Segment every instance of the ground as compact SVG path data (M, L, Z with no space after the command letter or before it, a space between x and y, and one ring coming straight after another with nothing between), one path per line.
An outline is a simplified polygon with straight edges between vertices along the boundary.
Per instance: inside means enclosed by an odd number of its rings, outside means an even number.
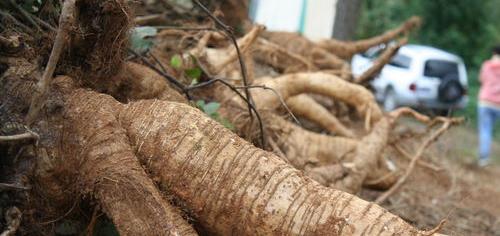
M493 164L485 168L480 168L475 165L477 144L477 135L474 129L467 124L461 126L453 128L436 143L430 149L424 157L427 161L434 163L443 168L443 171L434 171L427 168L418 167L400 192L389 199L383 206L390 211L421 228L431 228L439 223L443 219L448 219L442 232L451 235L500 235L500 187L500 141L495 140L492 154ZM374 198L377 194L376 192L364 190L362 196L368 199Z

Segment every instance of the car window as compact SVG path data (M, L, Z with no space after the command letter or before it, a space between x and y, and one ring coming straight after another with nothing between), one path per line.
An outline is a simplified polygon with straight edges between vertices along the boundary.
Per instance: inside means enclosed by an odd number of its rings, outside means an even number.
M411 64L411 58L405 55L401 54L396 54L392 59L390 63L389 64L396 67L407 69L409 69Z
M443 78L448 75L452 74L457 75L459 74L459 68L458 64L459 63L442 60L427 60L425 64L424 72L424 76L431 77Z
M375 46L377 47L373 47L367 50L366 52L362 53L363 56L368 58L373 59L379 56L382 52L384 48L380 46Z

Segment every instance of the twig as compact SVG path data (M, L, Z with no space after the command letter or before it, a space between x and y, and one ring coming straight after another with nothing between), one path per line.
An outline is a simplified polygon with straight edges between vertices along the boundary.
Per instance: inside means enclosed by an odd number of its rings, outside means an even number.
M198 1L200 0L195 0L194 3L199 7L215 22L216 26L220 27L224 31L226 36L230 39L235 47L238 57L244 86L248 86L248 83L246 66L241 55L241 53L235 37L231 28L223 23L223 22L213 15L203 4ZM248 105L248 109L250 116L251 120L253 119L252 110L250 106L255 104L252 98L248 88L245 88L245 94L249 101Z
M31 131L26 132L21 134L5 136L0 136L0 143L4 142L8 142L21 140L30 139L38 140L39 138L39 136L35 133Z
M9 3L18 11L22 14L25 19L39 31L42 31L41 27L40 27L30 15L13 0L9 0Z
M175 78L159 69L151 63L143 56L131 49L128 49L128 51L138 58L150 68L164 77L168 81L173 84L185 94L190 101L191 99L190 95L185 85L181 83L177 80Z
M67 216L73 211L77 204L78 204L79 200L78 199L76 200L75 201L72 206L66 213L59 217L55 219L39 223L41 225L46 225L54 223L59 221L63 219Z
M32 189L30 187L22 186L21 186L14 184L0 183L0 190L28 190Z
M162 71L162 72L167 73L167 70L166 69L156 56L150 51L148 51L148 54L152 57L156 64L157 63L159 65Z
M38 115L39 112L44 104L49 91L49 89L52 79L55 70L58 62L69 36L70 27L74 24L75 10L75 0L65 0L61 13L59 21L59 27L49 60L43 75L41 79L38 84L38 91L34 94L26 120L29 127L32 124Z
M166 19L166 15L164 14L150 14L152 15L140 16L135 17L134 22L137 25L142 25L147 24L152 22L150 21L163 20L161 19Z
M193 31L217 31L219 30L212 27L194 27L176 26L153 26L154 28L159 29L169 29L176 30Z
M87 236L91 236L94 235L94 230L97 220L97 219L99 216L97 215L98 211L98 206L95 206L94 208L90 222L85 231L86 231L85 235Z
M250 89L255 88L261 88L266 90L270 90L279 98L280 102L285 109L291 116L298 125L302 126L301 122L298 119L289 108L283 98L275 89L268 87L264 85L251 85L249 86L236 86L235 88L239 89L250 88Z
M442 134L447 130L454 121L453 119L444 120L444 122L442 126L427 139L423 142L412 159L408 167L402 177L387 191L376 199L375 202L376 204L380 204L384 202L390 196L396 192L405 182L408 177L412 172L415 166L425 150L428 146L432 143Z
M0 10L0 15L11 20L13 23L19 26L28 33L33 33L32 29L16 19L16 18L9 13L4 11Z
M37 22L41 25L50 30L56 32L57 30L56 28L45 21L41 19L35 15L34 15L30 13L28 14Z
M422 160L418 160L417 164L421 166L432 170L436 172L439 172L443 170L443 168L434 165L426 162ZM396 144L393 144L393 146L396 150L398 152L401 154L402 154L402 156L411 161L412 159L412 158L409 153L405 151L402 147Z
M446 219L442 220L440 222L434 229L426 231L420 232L420 234L427 236L438 236L443 234L438 234L438 233L444 226L447 221Z

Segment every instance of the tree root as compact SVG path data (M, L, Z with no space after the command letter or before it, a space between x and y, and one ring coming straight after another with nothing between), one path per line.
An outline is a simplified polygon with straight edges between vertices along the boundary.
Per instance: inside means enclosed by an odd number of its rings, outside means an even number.
M364 116L371 111L371 120L376 121L381 118L382 112L376 103L373 94L361 86L352 84L332 75L319 72L314 73L300 73L281 76L273 79L267 78L258 80L256 84L261 84L274 89L286 100L290 97L304 93L309 93L320 94L346 103L356 108L359 114ZM259 108L276 109L280 103L278 98L267 90L255 91L255 102Z
M389 46L374 62L372 66L366 71L358 77L355 78L353 82L360 84L364 84L374 78L376 74L377 74L383 69L385 65L389 63L394 55L398 52L399 48L407 43L407 38L400 40L397 44L393 46Z
M199 63L201 63L207 73L212 77L219 75L225 70L230 70L233 68L226 68L230 64L234 62L238 59L238 55L236 50L233 46L229 46L225 48L219 49L215 49L205 48L213 33L208 32L200 41L195 49L191 50L190 54L196 57ZM242 54L245 54L256 40L259 34L264 30L263 26L258 25L254 27L253 26L252 30L243 37L237 40L237 43L240 49Z
M76 90L69 98L66 104L67 111L66 118L71 127L67 127L67 133L63 133L63 147L64 152L62 157L68 164L67 168L74 168L71 164L80 163L76 173L77 181L71 186L79 186L78 192L83 195L89 195L97 199L103 210L113 221L121 235L196 235L195 231L180 215L177 209L173 208L164 198L142 168L129 144L127 135L112 112L115 105L109 104L110 98L94 93L90 98L88 92ZM83 140L76 142L75 139Z
M304 94L294 96L287 99L286 102L289 107L294 114L298 116L303 117L319 125L331 133L346 137L352 138L356 137L355 136L354 132L345 126L334 116L325 108L310 97Z
M314 66L321 70L336 69L341 69L350 72L350 68L348 63L342 59L322 48L317 45L304 37L299 35L295 33L281 32L264 32L263 37L270 41L283 47L287 51L301 56L312 62Z
M417 234L415 230L399 219L386 212L382 212L379 207L342 192L322 187L302 176L300 172L289 166L273 154L256 149L252 146L223 128L215 122L189 107L178 104L158 101L142 101L125 106L119 116L142 163L174 194L188 206L192 214L208 232L225 235L230 233L243 235L254 234L282 234L293 235L310 233L315 235L332 234L350 234L369 230L386 234L401 232ZM343 203L341 208L336 208L335 199ZM325 209L320 211L312 209ZM176 122L164 122L170 120Z
M378 45L387 43L392 40L396 39L401 34L406 34L414 28L418 27L421 23L421 18L413 16L396 29L390 30L381 35L368 39L361 40L353 42L345 42L333 39L324 40L317 43L317 45L345 60L350 60L354 54L364 52L370 48Z
M459 119L451 119L441 118L443 125L424 141L418 149L415 155L413 156L409 165L402 177L387 191L376 199L374 203L380 204L384 202L390 196L396 192L405 182L409 175L410 175L426 148L436 140L441 135L453 124L462 121Z
M35 133L31 131L20 134L5 136L0 136L0 143L5 142L17 141L22 140L38 140L39 138L39 136Z
M280 72L287 73L294 73L308 71L317 71L318 69L307 59L297 54L290 52L278 45L263 38L259 38L254 48L253 54L256 61L261 63L270 65L276 69Z

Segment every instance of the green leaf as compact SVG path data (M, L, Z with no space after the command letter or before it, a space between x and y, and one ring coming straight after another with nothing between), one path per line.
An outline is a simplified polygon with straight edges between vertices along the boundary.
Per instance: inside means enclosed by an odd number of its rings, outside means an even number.
M190 69L187 69L185 72L187 76L193 79L198 79L200 78L202 74L202 70L199 68L194 68Z
M211 102L207 104L203 107L203 111L208 115L211 116L217 113L217 111L220 107L220 104L215 102Z
M170 61L170 65L174 68L176 69L180 69L182 67L183 63L182 59L180 55L177 54L173 56Z
M200 109L204 111L205 101L203 100L199 100L197 101L196 102L196 106Z
M141 54L146 52L153 46L153 42L151 38L151 37L156 35L157 33L157 29L153 27L149 27L145 26L147 27L136 27L132 29L131 36L131 48L137 53L141 53Z

